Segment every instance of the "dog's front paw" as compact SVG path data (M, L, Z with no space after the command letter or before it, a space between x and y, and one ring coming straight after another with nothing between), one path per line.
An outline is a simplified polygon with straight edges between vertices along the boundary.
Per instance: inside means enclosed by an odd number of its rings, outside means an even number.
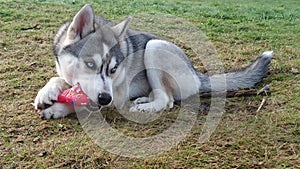
M129 112L148 112L152 113L162 111L167 109L172 109L174 105L174 101L173 99L169 100L167 104L166 105L163 101L159 100L152 101L153 99L149 97L140 97L133 101L133 102L129 110Z
M53 77L55 78L51 78L49 82L39 91L35 99L34 104L34 108L37 110L42 110L46 109L50 106L53 105L54 101L56 101L58 97L58 96L62 91L65 88L66 84L63 79L62 79L58 77Z
M133 105L136 105L150 102L152 100L148 97L140 97L138 98L133 101Z
M74 112L74 107L72 105L65 103L54 103L53 105L48 108L44 109L39 111L39 115L40 114L42 119L46 119L48 120L52 118L57 119L57 118L61 118L67 116L69 114Z
M136 104L132 106L131 107L129 110L131 112L147 112L151 113L158 112L164 109L166 107L154 104L154 102L149 102L151 103L137 104Z

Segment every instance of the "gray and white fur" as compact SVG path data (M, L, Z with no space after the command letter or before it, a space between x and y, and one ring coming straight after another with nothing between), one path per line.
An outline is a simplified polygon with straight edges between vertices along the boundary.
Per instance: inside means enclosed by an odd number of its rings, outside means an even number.
M63 117L74 111L74 107L66 103L59 103L55 102L59 94L64 90L69 87L79 83L82 89L88 96L94 105L99 108L113 105L119 109L124 109L125 103L129 100L134 100L128 110L132 112L158 112L167 108L172 108L174 101L185 99L192 95L202 92L233 90L238 90L244 88L252 88L266 75L272 57L273 51L268 51L263 53L249 66L239 71L209 76L200 73L195 70L190 61L183 51L176 45L163 39L151 34L128 29L131 19L130 17L118 24L113 23L106 20L100 16L96 16L91 5L86 5L74 16L73 21L65 24L59 29L54 41L53 49L56 57L56 67L59 77L53 77L38 93L35 99L34 105L36 109L40 109L40 114L46 119Z

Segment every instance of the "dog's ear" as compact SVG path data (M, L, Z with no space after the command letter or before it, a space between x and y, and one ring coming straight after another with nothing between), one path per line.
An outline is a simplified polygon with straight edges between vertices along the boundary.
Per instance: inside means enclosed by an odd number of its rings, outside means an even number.
M93 9L91 5L87 4L74 16L73 20L70 25L67 32L67 39L69 43L69 44L77 41L83 38L89 34L90 32L94 31L94 18L95 18Z
M119 39L118 38L119 42L123 41L125 35L130 23L132 19L132 17L129 17L120 23L112 27L113 32L114 32Z

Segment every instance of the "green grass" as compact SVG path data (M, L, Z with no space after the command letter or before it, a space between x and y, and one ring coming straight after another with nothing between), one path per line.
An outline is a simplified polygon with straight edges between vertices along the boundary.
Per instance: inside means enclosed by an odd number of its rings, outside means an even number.
M62 119L46 121L42 120L35 114L31 105L39 89L44 86L51 77L56 75L53 55L51 49L53 38L58 27L63 23L70 20L83 5L89 2L71 1L29 1L1 1L0 6L0 101L1 105L0 118L0 166L4 168L33 168L99 168L103 167L114 168L286 168L300 168L300 108L299 103L300 89L299 85L300 75L291 73L292 68L300 69L300 0L252 0L190 1L168 0L160 1L156 0L144 1L111 1L91 2L97 14L114 21L119 21L129 15L137 16L141 13L161 13L174 15L190 22L203 32L214 45L226 69L236 69L248 64L260 53L266 50L272 50L276 52L271 66L270 75L259 85L270 84L272 93L262 110L256 114L257 109L261 102L262 96L231 98L226 101L226 112L221 122L209 141L201 144L197 140L201 132L204 115L200 115L189 136L169 151L152 158L139 159L122 157L106 152L95 144L83 131L76 117L70 117ZM126 134L141 137L158 133L163 129L171 125L174 114L170 112L166 113L163 118L148 125L138 125L125 120L113 110L107 110L106 117L112 126ZM168 30L158 29L154 27L141 26L133 20L132 28L142 29L167 37ZM148 25L147 18L139 18L140 25ZM202 67L190 54L195 65ZM164 25L168 28L177 27L176 25ZM47 152L44 156L39 156L40 152ZM34 26L36 29L23 30ZM180 40L185 43L190 44L184 39Z

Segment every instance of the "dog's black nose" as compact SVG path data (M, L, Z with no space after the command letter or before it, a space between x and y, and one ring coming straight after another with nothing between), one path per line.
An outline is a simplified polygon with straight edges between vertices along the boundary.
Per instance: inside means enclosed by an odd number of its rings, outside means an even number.
M112 100L112 98L110 94L106 93L102 93L98 95L98 102L99 104L105 106L103 105L108 105Z

